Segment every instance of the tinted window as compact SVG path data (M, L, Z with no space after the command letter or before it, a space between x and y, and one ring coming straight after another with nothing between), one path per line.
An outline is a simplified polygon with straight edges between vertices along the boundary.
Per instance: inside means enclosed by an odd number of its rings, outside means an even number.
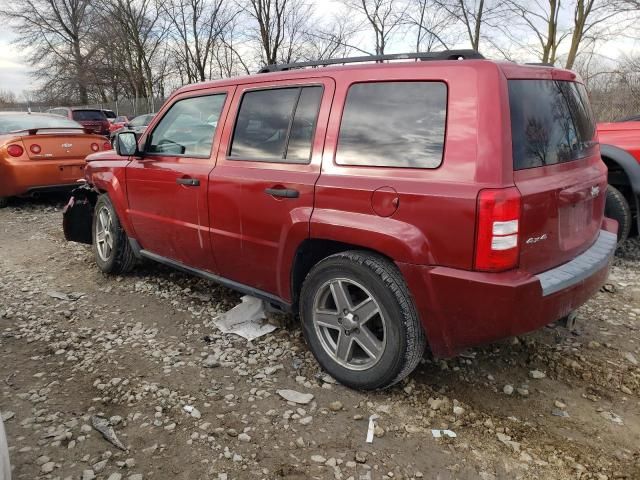
M312 141L322 93L322 87L314 86L301 88L284 88L246 92L243 97L237 119L230 154L230 158L270 161L284 161L294 163L305 163L309 161Z
M441 164L444 145L447 93L446 85L441 82L384 82L382 83L362 83L351 86L348 92L341 125L336 162L343 165L359 165L388 167L435 168Z
M546 80L510 80L509 85L512 137L513 165L514 170L545 166L579 159L594 152L594 143L595 125L584 86L573 82Z
M151 135L147 148L147 152L174 155L181 155L201 157L206 157L210 156L217 123L212 122L211 118L219 119L226 98L225 94L212 95L197 97L181 100L172 105L170 109L159 122ZM149 119L142 122L149 123L151 116L148 114Z
M310 160L312 143L315 131L318 111L322 96L322 87L308 87L303 89L300 95L293 120L287 148L286 159L293 162L306 162Z
M150 123L154 116L155 115L142 115L137 117L136 117L132 120L129 123L130 126L135 127L142 126L146 126Z
M62 117L51 115L21 114L6 114L0 116L0 134L9 132L27 130L37 128L72 129L84 129L81 125L74 121Z
M100 121L107 120L103 112L99 110L73 110L72 115L73 119L77 121Z

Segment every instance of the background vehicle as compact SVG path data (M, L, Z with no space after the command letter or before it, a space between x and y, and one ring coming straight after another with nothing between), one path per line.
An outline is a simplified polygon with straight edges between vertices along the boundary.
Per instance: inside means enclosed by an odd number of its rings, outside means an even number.
M131 131L138 135L144 133L147 127L156 115L155 113L151 114L146 114L138 116L127 122L118 129L111 132L111 139L113 140L115 134L124 131Z
M114 111L107 109L103 109L100 111L102 111L109 122L113 122L117 117L116 113Z
M484 60L477 52L446 52L368 57L368 62L414 58L420 61L304 69L329 63L359 63L362 59L341 59L268 67L264 74L186 86L174 93L139 140L131 131L116 136L117 150L88 157L87 186L77 191L64 214L66 239L93 243L96 261L102 272L119 273L132 269L138 258L147 258L208 278L259 297L300 316L305 337L318 362L336 379L354 388L373 389L387 387L407 376L419 362L427 343L435 357L451 356L468 347L536 329L565 316L586 301L604 282L616 244L616 222L603 217L607 170L601 159L586 91L576 74L567 70Z
M637 235L640 230L640 121L626 120L626 121L598 124L598 133L602 158L608 169L608 181L609 185L606 208L607 216L616 219L620 226L618 235L621 242L630 234Z
M110 135L119 130L126 125L129 121L129 119L125 116L118 116L112 120L109 127Z
M77 185L76 181L84 176L85 156L101 150L110 149L110 145L103 136L85 133L84 127L76 122L55 115L45 114L15 113L0 113L0 206L6 206L8 197L39 194L44 192L67 190Z
M108 136L110 123L102 110L98 109L72 108L64 107L60 107L54 109L48 110L48 113L60 115L77 122L90 131L101 135Z
M9 460L8 443L2 419L0 415L0 480L11 480L11 469Z

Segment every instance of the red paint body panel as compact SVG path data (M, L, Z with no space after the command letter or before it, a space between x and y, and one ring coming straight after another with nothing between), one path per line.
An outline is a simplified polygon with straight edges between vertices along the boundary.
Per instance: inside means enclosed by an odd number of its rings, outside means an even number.
M597 155L570 163L513 172L508 79L581 80L571 71L478 60L374 64L297 70L215 81L185 87L175 92L145 132L149 135L174 101L189 96L228 91L228 99L216 130L211 158L156 157L130 160L117 157L114 152L90 156L87 178L96 188L109 193L127 233L149 251L244 284L293 303L292 270L297 248L307 239L325 239L379 252L393 260L401 269L420 314L432 349L437 356L451 356L465 347L529 331L559 318L584 302L605 281L606 267L569 289L544 297L535 274L564 263L590 247L603 221L603 195L587 198L585 192L596 185L604 192L606 169ZM441 81L447 86L447 113L443 161L437 169L340 166L335 161L341 118L349 86L359 81ZM248 89L319 84L324 88L309 164L288 164L227 158L242 93ZM483 188L515 188L522 194L520 245L529 237L546 233L548 243L521 249L519 268L500 273L473 272L478 194ZM265 188L297 189L298 198L277 198L265 193ZM199 189L175 185L175 179L185 175L201 180ZM616 229L605 220L603 228Z
M599 123L597 127L598 135L600 143L612 145L629 152L640 164L640 121L630 121L628 122Z
M596 293L605 281L609 270L608 265L578 284L548 296L543 296L539 281L528 272L517 270L500 273L473 272L445 267L429 267L397 263L407 282L421 317L434 357L449 357L461 352L466 348L533 331L565 316L583 304ZM601 228L613 233L617 232L617 222L604 221Z

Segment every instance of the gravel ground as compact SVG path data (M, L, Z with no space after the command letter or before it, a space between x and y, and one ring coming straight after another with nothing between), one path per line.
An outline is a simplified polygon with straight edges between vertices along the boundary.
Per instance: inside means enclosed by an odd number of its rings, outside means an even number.
M239 295L217 285L152 264L141 266L128 276L105 277L95 267L89 247L65 242L61 232L61 205L54 199L36 202L16 202L0 212L0 409L7 429L15 479L95 479L387 479L433 478L442 479L585 479L640 478L640 280L640 241L629 241L619 251L608 284L579 313L574 332L558 326L469 351L453 360L435 361L428 357L408 380L385 392L362 393L343 388L323 373L309 353L294 319L278 318L278 330L253 342L217 331L211 319L239 302ZM365 443L368 419L373 413L379 416L373 444ZM307 403L288 402L277 392L285 388L301 393ZM434 438L431 429L452 429L457 438ZM111 425L106 435L123 448L111 444L91 423Z

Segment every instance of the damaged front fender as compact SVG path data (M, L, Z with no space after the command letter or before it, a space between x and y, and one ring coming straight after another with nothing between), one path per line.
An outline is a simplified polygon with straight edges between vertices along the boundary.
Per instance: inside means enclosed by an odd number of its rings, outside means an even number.
M69 241L88 244L92 244L92 229L94 210L98 194L89 184L85 184L72 191L72 195L68 203L63 210L63 228L65 239Z

